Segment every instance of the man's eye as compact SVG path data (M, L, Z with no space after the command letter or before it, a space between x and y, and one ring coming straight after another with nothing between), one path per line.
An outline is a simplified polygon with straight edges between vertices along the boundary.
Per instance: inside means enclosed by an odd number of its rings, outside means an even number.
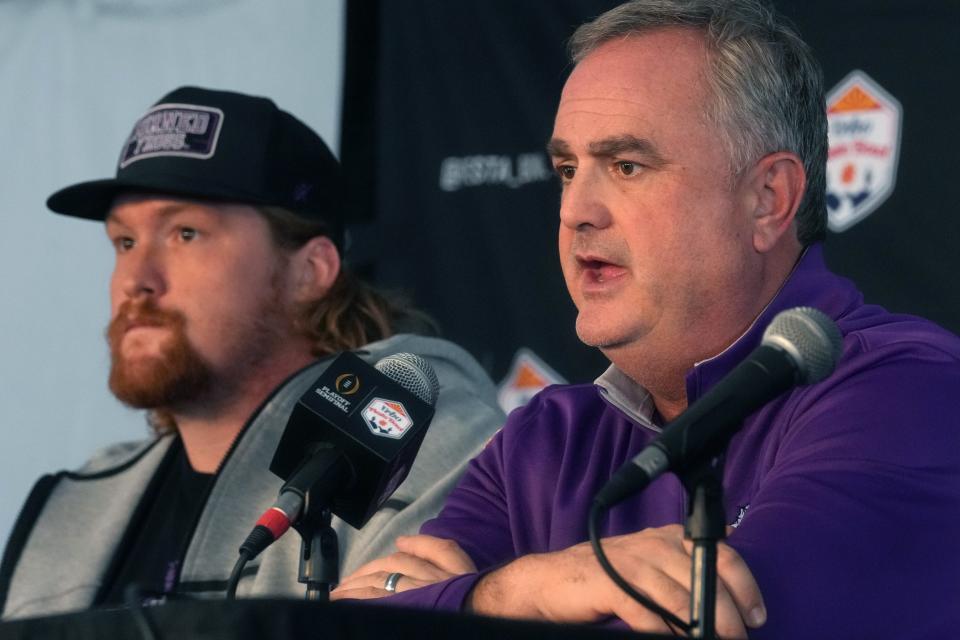
M559 176L563 181L567 181L571 180L574 176L576 171L576 167L568 165L561 165L556 167L556 171Z
M134 247L135 242L132 238L128 237L118 237L113 240L113 244L118 252L124 252L128 251Z
M188 227L181 227L178 231L180 239L188 242L193 240L199 235L196 229Z
M617 168L621 175L628 176L632 176L639 172L641 166L636 163L628 161L618 161L617 164Z

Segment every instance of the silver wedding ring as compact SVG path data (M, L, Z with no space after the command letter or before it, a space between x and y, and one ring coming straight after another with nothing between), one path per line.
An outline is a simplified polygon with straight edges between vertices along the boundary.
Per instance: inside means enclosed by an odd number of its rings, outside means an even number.
M403 574L398 572L395 572L388 575L385 581L384 586L384 590L388 592L392 593L396 592L397 583L398 583Z

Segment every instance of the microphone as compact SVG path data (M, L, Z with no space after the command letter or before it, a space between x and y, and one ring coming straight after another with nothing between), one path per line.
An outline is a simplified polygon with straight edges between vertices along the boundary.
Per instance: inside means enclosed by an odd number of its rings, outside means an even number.
M372 366L352 353L342 353L331 364L298 401L289 419L270 465L270 471L285 480L276 502L261 515L251 533L240 548L240 554L252 559L299 521L304 509L326 508L354 527L361 528L407 476L430 422L439 391L439 383L432 367L425 359L407 352L385 357Z
M683 413L663 429L661 434L629 462L622 466L594 498L594 503L607 508L640 491L656 478L668 470L681 471L710 457L718 455L741 426L745 418L782 393L795 386L819 382L832 373L840 354L842 338L834 322L819 310L809 307L798 307L778 313L764 332L761 345Z

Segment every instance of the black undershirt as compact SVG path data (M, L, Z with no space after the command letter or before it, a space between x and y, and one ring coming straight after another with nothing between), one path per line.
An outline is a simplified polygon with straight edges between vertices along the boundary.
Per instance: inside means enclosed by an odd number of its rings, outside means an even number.
M153 484L157 488L144 498L151 502L143 506L142 514L127 533L128 542L118 547L118 553L125 553L125 557L115 559L119 564L111 584L104 586L98 605L119 605L124 603L124 591L129 584L137 584L142 599L146 601L162 601L175 592L179 579L183 556L207 497L207 489L215 475L196 472L190 465L180 440L176 439L167 464L163 464L157 473L162 475Z

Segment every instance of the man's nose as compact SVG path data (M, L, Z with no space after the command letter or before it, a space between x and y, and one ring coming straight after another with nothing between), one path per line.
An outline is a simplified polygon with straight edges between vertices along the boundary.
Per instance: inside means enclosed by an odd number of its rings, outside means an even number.
M161 296L166 290L161 258L154 249L147 246L137 246L119 258L116 268L122 292L127 299L134 299L142 297Z
M603 181L591 172L587 170L580 170L574 176L564 187L561 198L560 214L561 224L573 230L583 230L590 227L601 229L611 225L611 216L606 202Z

